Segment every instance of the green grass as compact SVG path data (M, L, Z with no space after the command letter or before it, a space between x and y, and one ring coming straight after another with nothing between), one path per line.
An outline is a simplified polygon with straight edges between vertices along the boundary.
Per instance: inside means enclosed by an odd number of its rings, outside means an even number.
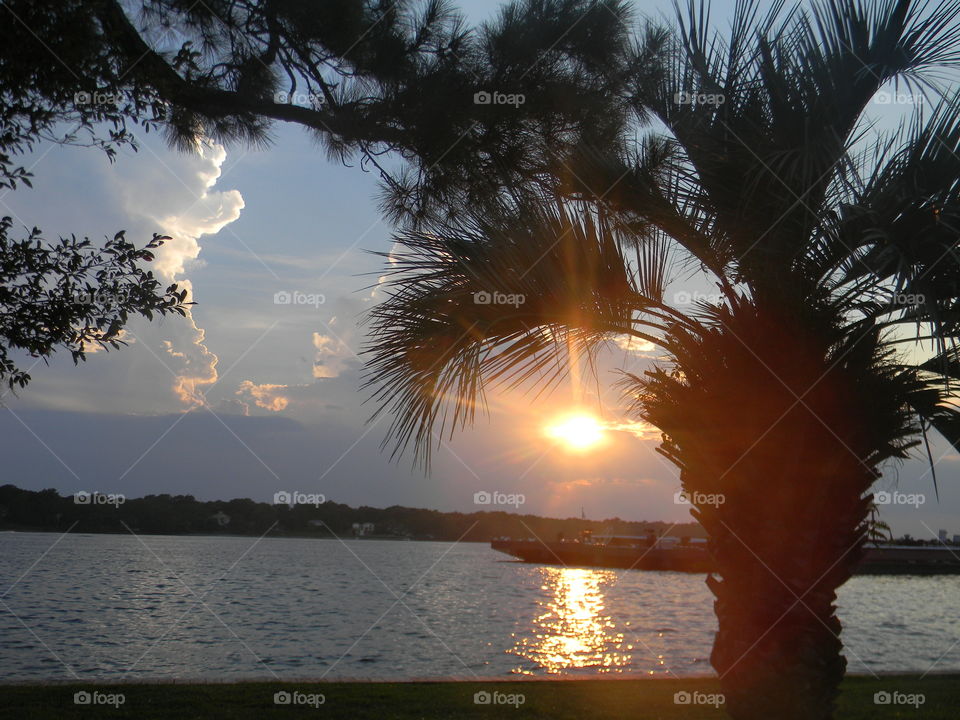
M584 680L491 682L326 683L136 684L112 685L0 685L0 719L35 720L105 717L143 720L209 718L253 719L266 718L341 718L345 720L390 720L510 718L534 718L546 720L609 720L627 718L642 720L700 720L726 717L724 711L710 706L674 704L675 692L719 693L719 685L715 679ZM955 720L960 706L960 676L937 675L925 677L898 675L878 679L856 676L846 678L836 720L881 720L900 718L931 720ZM317 708L274 704L274 693L281 690L323 694L325 702ZM81 690L123 694L124 702L119 708L74 704L74 693ZM874 704L874 692L923 693L926 701L919 707ZM526 700L516 708L510 705L475 705L474 693L480 691L522 694Z

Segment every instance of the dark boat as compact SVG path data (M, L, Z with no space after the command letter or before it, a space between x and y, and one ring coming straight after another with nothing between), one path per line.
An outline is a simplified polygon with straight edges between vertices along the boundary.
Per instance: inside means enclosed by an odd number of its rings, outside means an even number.
M704 540L672 537L593 536L587 531L577 540L561 540L545 542L535 539L516 540L507 538L493 539L490 544L493 549L529 563L585 567L706 573L712 571L712 560ZM902 574L919 575L960 574L960 554L947 547L888 546L868 547L855 574Z

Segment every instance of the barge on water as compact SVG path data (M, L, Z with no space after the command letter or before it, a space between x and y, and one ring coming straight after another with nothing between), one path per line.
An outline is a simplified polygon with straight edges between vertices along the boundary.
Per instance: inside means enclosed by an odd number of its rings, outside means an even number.
M535 539L520 539L499 538L491 541L491 548L528 563L600 568L707 573L712 571L713 564L704 539L643 536L593 536L587 531L579 539L545 542ZM888 574L921 575L960 574L960 553L949 547L909 546L886 545L867 548L856 574L884 575Z

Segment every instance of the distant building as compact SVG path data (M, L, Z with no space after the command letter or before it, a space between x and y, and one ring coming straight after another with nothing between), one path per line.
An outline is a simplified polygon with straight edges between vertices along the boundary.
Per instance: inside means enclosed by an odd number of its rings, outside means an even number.
M373 523L352 523L353 535L359 537L373 534L375 527Z
M941 542L945 543L947 539L947 530L941 528L938 532L938 540Z
M953 544L958 545L960 545L960 534L954 534L953 537Z

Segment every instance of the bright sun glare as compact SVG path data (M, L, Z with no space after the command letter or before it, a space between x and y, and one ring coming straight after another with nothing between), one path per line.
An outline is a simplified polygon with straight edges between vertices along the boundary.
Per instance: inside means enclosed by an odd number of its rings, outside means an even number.
M585 451L599 444L604 438L603 426L597 418L585 413L576 413L564 416L547 426L546 431L547 436L564 445L567 449L575 451Z

